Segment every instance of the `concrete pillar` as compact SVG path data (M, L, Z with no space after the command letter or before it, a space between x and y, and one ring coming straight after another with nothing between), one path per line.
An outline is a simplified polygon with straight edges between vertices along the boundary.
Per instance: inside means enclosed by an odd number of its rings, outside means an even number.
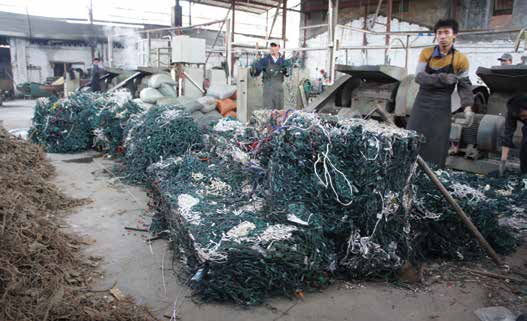
M28 41L24 39L16 38L9 38L12 70L14 86L16 92L16 85L23 83L28 81L27 56L26 50L28 45Z
M513 11L513 15L512 19L513 23L516 27L523 28L527 28L527 1L523 0L515 0L514 2Z

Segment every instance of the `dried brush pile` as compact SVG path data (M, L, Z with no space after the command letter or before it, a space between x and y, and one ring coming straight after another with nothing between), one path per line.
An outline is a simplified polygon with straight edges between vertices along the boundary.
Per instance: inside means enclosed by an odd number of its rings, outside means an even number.
M155 320L144 307L136 306L130 299L110 302L99 293L92 292L87 288L96 271L89 264L88 260L80 254L80 243L76 238L63 232L55 216L57 211L73 208L87 201L68 198L47 180L54 174L53 168L45 158L45 154L41 147L25 141L11 137L4 128L0 128L0 196L0 273L0 320L34 321L71 320Z

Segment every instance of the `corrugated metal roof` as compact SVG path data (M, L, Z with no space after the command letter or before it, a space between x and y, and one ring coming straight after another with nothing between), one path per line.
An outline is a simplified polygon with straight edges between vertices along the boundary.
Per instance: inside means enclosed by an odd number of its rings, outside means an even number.
M234 0L235 4L235 10L261 14L270 9L277 7L281 1L267 0ZM227 8L231 8L232 4L232 0L193 0L194 3L199 3L218 7Z
M66 19L53 18L34 16L5 12L0 12L0 36L52 39L63 40L87 40L94 38L106 39L106 31L108 27L99 25L95 25L71 23L66 22Z

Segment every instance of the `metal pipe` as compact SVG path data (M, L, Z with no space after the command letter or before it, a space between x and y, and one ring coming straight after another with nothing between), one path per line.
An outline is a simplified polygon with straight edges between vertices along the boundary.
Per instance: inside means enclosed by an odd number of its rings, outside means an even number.
M228 18L231 9L229 9L220 27L220 28L217 33L212 46L211 48L213 49L214 48L224 26L226 21ZM209 54L206 59L205 64L206 65L210 57L210 54Z
M313 25L305 26L298 28L301 30L312 29L317 28L326 27L329 25L327 24L316 24L318 25Z
M347 29L363 33L382 36L383 35L418 35L420 34L428 36L435 36L433 32L428 30L414 31L392 31L388 33L386 32L378 32L355 27L347 25L339 25L340 28ZM500 30L492 29L477 29L473 30L459 31L458 36L468 35L491 34L509 33L519 32L524 29L504 29Z
M410 35L407 35L406 38L405 55L405 67L408 71L409 55L409 51L410 39Z
M390 44L391 21L392 17L392 10L393 2L392 0L388 0L388 14L387 18L386 29L385 44ZM388 51L389 49L388 48L385 52L385 64L388 64Z
M251 34L238 32L233 33L236 35L240 35L253 38L262 39L269 39L280 40L283 38L279 37L275 37L271 36L271 37L264 36Z
M334 45L333 20L333 0L328 0L328 11L327 15L328 19L328 39L329 45L327 49L328 49L328 53L329 73L329 84L333 84L334 76L332 70L333 72L333 49Z
M477 228L456 201L447 190L435 174L426 163L419 155L417 161L419 165L425 172L429 177L448 202L454 209L458 215L473 234L482 247L483 247L495 263L500 267L504 266L503 265L500 259L490 244L486 240Z
M306 48L302 47L292 48L287 48L283 50L281 50L285 52L308 51L327 51L328 47L326 46L324 47L320 47ZM248 47L244 44L235 44L235 43L231 46L239 48L243 48L243 51L251 52L255 52L256 53L260 51L259 49Z
M186 79L190 81L191 85L192 83L203 95L205 92L205 90L200 86L191 78L189 74L184 71L183 70L183 75L185 75Z
M125 79L121 82L119 83L115 86L109 89L108 92L112 92L120 88L121 88L126 85L129 81L134 79L142 74L142 72L135 72L135 73Z
M113 67L112 66L113 58L112 60L113 54L113 45L112 36L110 35L108 35L108 52L107 50L108 56L108 61L109 67Z
M143 30L138 30L137 33L148 33L166 31L174 31L179 30L194 29L192 28L207 26L223 22L225 20L217 20L213 21L184 27L169 27L153 29ZM126 35L119 35L122 36L128 36Z
M160 48L158 48L156 49L157 55L157 68L160 68Z
M330 85L333 85L336 75L335 61L337 56L337 53L339 42L336 38L337 38L337 32L338 18L338 14L339 0L335 0L335 4L333 7L333 23L331 27L332 27L333 31L333 38L332 42L333 46L331 49L332 51L332 59L331 68L330 70L331 74Z
M266 10L266 16L265 31L264 33L267 37L268 31L268 18L269 10Z
M362 50L366 49L377 50L384 50L388 48L388 46L381 45L367 46L345 46L339 45L336 51L347 50ZM287 48L282 51L287 52L292 52L315 51L327 51L329 47L312 47L308 48L304 47L299 47L297 48ZM476 45L470 46L456 45L456 48L461 49L465 48L468 49L474 49L478 48L485 49L513 49L513 46L480 46ZM235 47L239 49L235 52L252 52L256 53L260 51L260 50L251 47L244 44L231 44ZM418 45L416 46L409 46L408 49L418 49L427 48L431 45ZM395 50L407 49L407 46L391 46L390 49ZM217 51L212 50L213 53Z
M279 10L281 3L282 0L279 0L277 4L276 10L275 14L273 18L273 21L270 28L269 33L266 39L266 48L268 45L268 40L271 35L277 18L279 11Z
M392 44L396 41L398 41L401 43L402 47L402 48L406 49L406 47L402 40L399 38L393 38L391 42L388 44L388 48L385 49L385 64L389 64L389 59L388 59L390 52L392 48Z
M151 44L151 40L150 33L147 33L147 43L148 47L146 61L146 65L149 66L150 64L150 58Z
M178 97L181 97L182 95L182 78L180 78L182 77L178 78Z
M232 19L231 36L231 41L234 42L235 24L235 0L231 0L232 6Z
M232 49L231 32L230 27L231 29L230 19L226 19L226 40L227 44L226 45L226 49L227 69L229 74L227 78L227 84L231 84L232 73L231 70L230 66L232 65Z
M305 47L307 46L307 29L304 29L303 32L303 42L302 46ZM308 15L304 13L303 15L304 21L304 27L308 26L307 25L307 23Z
M514 46L492 46L486 45L488 46L468 45L461 45L457 44L455 48L462 49L478 49L476 48L485 49L514 49ZM379 45L374 45L370 46L340 46L338 50L346 50L344 49L353 50L361 50L365 49L376 50L387 49L389 46ZM427 48L432 46L430 45L417 45L415 46L410 46L409 49L414 49ZM391 48L392 50L399 49L407 49L402 46L392 46ZM481 52L484 53L486 52Z
M367 27L368 10L368 6L366 4L364 7L364 15L363 28L366 29ZM363 49L362 52L365 59L364 65L365 64L367 64L368 58L367 53L368 55L367 49ZM363 33L363 46L367 46L367 33ZM343 28L343 29L345 28L341 27L339 28ZM350 30L353 31L353 29Z
M520 43L521 43L521 38L525 35L526 35L526 29L525 31L525 27L523 30L522 28L518 35L515 41L514 48L515 52L518 52ZM526 36L525 37L525 45L527 48L527 36Z
M374 27L374 26L378 17L382 3L383 0L379 0L374 17L370 25L366 25L369 31L370 30ZM366 12L367 10L368 1L365 6ZM367 13L366 16L367 18Z
M287 11L287 0L281 0L283 1L282 8L282 36L283 48L287 47L286 46L286 29Z

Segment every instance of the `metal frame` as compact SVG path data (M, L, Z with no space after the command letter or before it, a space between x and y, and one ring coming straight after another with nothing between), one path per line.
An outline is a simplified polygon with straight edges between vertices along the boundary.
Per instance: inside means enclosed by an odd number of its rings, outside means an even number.
M367 56L367 50L385 50L385 63L389 61L389 56L392 50L404 49L406 54L404 67L408 67L409 49L429 47L420 45L414 46L410 44L410 36L435 36L431 31L391 31L392 0L388 0L388 14L386 28L386 32L378 32L369 30L367 26L360 28L338 24L338 13L339 7L345 7L339 5L339 0L328 0L328 23L299 27L302 30L328 27L328 43L324 46L312 48L301 47L293 48L285 48L286 38L287 11L306 13L301 10L295 10L287 7L287 0L272 1L268 0L253 1L239 0L192 0L196 3L215 5L211 3L220 3L219 8L229 5L230 9L224 19L183 27L170 27L137 31L146 34L148 41L148 55L150 55L151 41L151 34L169 31L180 31L222 23L216 39L220 36L224 25L226 29L225 45L223 50L215 50L216 40L208 53L221 51L226 53L227 64L230 74L227 78L228 84L232 82L233 65L232 61L233 53L257 53L261 50L257 48L248 48L244 45L235 42L235 34L262 38L255 35L239 33L235 31L235 14L236 10L251 12L255 10L246 10L247 6L255 8L259 6L262 11L259 13L268 12L271 8L277 9L272 23L268 31L266 24L265 42L267 47L269 39L278 39L271 36L281 6L282 14L282 34L280 38L283 42L283 52L328 51L329 73L329 86L335 82L335 58L339 50L345 50L347 55L348 50L363 50ZM364 38L368 35L386 36L385 46L370 46L365 43L361 46L342 46L337 38L338 30L345 29L364 34ZM527 51L527 30L521 29L483 30L468 30L459 32L459 36L468 35L508 33L520 32L513 47L517 53L521 39L525 38L526 47ZM462 48L485 48L508 49L508 47L470 46L458 46ZM112 37L108 36L109 61L112 62L111 49ZM392 38L392 36L406 36L405 42L400 38ZM400 46L393 45L396 41L400 42ZM383 0L378 0L380 5ZM228 18L231 13L232 17Z

